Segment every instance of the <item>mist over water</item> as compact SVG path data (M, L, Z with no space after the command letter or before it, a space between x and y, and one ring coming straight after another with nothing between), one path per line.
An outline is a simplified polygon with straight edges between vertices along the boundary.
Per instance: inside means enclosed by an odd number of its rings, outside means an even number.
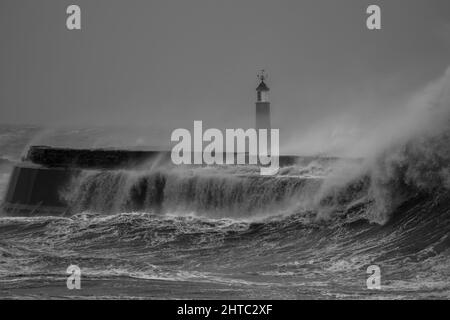
M372 158L381 152L396 144L400 144L419 135L436 133L445 129L448 125L449 109L450 72L448 68L442 76L423 87L419 87L414 93L407 95L390 105L378 106L373 102L366 106L364 101L359 105L349 107L345 110L340 110L338 114L331 112L329 116L325 115L323 120L314 123L306 134L299 134L295 132L286 132L283 147L288 153L304 155L332 155L347 158Z

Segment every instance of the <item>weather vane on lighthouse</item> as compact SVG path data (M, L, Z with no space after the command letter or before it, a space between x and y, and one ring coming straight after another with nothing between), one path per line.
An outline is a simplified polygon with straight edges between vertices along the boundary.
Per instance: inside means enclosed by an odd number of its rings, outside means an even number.
M263 81L268 79L268 76L265 70L266 69L262 69L257 76L258 80L260 80L262 83Z

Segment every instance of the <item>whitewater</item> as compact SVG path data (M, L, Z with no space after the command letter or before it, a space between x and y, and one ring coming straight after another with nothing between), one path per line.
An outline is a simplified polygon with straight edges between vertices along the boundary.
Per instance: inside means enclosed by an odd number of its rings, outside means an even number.
M182 167L156 161L132 170L86 170L74 177L60 193L71 209L63 216L9 217L3 214L0 219L0 298L62 298L245 299L260 298L283 299L430 299L450 298L450 76L449 72L412 97L400 117L386 122L381 130L362 143L371 150L361 158L342 158L306 157L295 165L282 168L274 177L262 177L255 166ZM5 191L11 166L43 130L35 127L6 126L0 128L0 191ZM74 264L82 269L82 290L70 291L66 289L67 267ZM372 264L381 268L381 290L367 290L367 269ZM90 130L64 133L67 140L94 135Z

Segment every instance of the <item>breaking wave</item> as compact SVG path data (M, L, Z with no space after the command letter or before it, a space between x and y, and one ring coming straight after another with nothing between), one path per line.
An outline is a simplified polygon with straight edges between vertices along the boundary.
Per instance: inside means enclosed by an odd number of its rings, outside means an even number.
M243 167L239 169L222 168L172 169L157 169L152 172L132 171L103 171L83 172L72 181L67 189L63 191L63 196L74 212L89 211L110 214L125 212L154 212L159 213L176 212L203 215L210 217L244 218L256 215L264 215L294 208L300 203L309 200L320 184L320 178L291 176L262 177L255 173L258 169Z

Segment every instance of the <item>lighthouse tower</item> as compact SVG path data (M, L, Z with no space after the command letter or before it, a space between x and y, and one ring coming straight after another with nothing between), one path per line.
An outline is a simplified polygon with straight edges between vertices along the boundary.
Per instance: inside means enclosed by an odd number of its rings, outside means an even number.
M259 85L256 89L257 93L256 110L256 130L264 129L271 130L270 108L269 95L269 90L270 90L264 81L267 79L267 75L263 69L257 76L260 81Z

